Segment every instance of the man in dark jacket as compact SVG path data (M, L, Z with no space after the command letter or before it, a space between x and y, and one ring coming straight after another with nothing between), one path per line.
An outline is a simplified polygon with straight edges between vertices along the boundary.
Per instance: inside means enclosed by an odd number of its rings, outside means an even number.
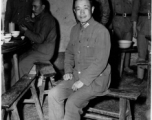
M110 50L110 36L108 30L101 24L97 22L93 19L92 15L94 8L91 3L91 0L75 0L74 5L74 10L76 14L77 19L79 22L72 28L70 36L70 41L65 52L65 56L64 67L65 75L63 76L64 80L55 87L50 90L48 95L49 111L49 120L80 120L80 114L82 113L82 109L88 104L89 100L96 97L99 93L104 95L109 86L111 79L111 68L108 62ZM64 100L67 99L66 104L64 110Z
M110 12L109 1L107 0L97 0L93 3L95 3L95 9L93 15L94 19L105 26L106 26L109 20Z
M44 0L34 0L32 6L33 4L33 11L35 16L35 20L34 24L33 31L28 30L25 26L21 26L21 30L24 31L24 35L30 40L32 44L32 48L26 53L22 55L19 59L19 74L21 78L24 74L28 74L35 62L44 61L49 61L52 57L54 53L54 51L56 40L57 34L56 29L56 25L55 20L51 14L47 11L46 7L48 2L47 2Z

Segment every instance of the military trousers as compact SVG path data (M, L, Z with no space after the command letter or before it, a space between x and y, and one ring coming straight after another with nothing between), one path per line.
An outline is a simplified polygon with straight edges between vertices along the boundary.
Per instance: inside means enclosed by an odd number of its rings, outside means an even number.
M137 36L137 41L138 55L138 59L141 60L139 59L143 60L146 60L147 55L148 51L148 41L145 37L145 35L139 32Z
M89 103L89 100L95 98L97 94L97 92L93 91L90 84L90 86L85 86L85 84L82 88L78 89L75 93L72 89L72 85L74 84L74 80L69 80L67 81L63 81L60 83L55 87L50 90L48 94L48 100L49 106L48 104L49 113L48 111L49 120L79 120L81 119L82 109L83 108ZM66 103L65 101L66 99Z

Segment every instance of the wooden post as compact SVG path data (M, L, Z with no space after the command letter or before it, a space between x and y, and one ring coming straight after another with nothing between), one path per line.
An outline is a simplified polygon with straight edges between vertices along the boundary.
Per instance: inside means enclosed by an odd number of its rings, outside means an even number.
M120 110L119 108L120 113L119 111L120 115L120 120L125 120L126 116L126 104L127 102L125 98L120 98L119 105Z

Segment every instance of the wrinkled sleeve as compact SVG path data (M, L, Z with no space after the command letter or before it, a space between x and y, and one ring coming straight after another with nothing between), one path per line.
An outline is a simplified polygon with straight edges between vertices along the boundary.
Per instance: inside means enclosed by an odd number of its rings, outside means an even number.
M101 23L104 25L108 22L110 13L110 9L108 0L100 0L101 2L102 15L101 19Z
M137 21L138 17L139 8L140 4L140 0L133 0L133 4L132 13L131 20L133 21Z
M50 32L50 31L54 30L55 26L56 25L54 20L53 19L51 20L46 18L41 21L41 25L38 27L41 27L40 31L38 33L30 31L31 30L27 30L25 33L25 36L29 38L32 42L37 43L42 43L46 38Z
M73 47L74 49L73 40L74 35L73 37L74 32L74 28L72 28L70 36L70 40L66 49L65 53L64 68L65 74L68 73L73 73L74 63L74 52Z
M12 8L13 2L13 0L7 0L6 8L5 17L5 31L8 32L9 30L9 22L11 22L12 14L13 6Z
M82 74L80 78L80 82L81 81L86 85L90 85L94 79L95 80L100 74L102 74L105 69L106 69L108 62L110 51L111 44L110 43L110 36L108 30L104 29L102 29L102 31L101 29L97 35L96 42L94 48L95 48L95 52L94 55L95 59L90 65Z

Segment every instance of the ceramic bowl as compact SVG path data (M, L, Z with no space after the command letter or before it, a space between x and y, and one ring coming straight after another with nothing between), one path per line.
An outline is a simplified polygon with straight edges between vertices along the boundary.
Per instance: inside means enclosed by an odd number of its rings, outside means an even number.
M20 31L12 31L11 33L13 37L18 37L20 33Z
M133 42L128 40L119 40L118 42L119 44L119 48L127 48L131 47L131 46Z
M7 43L12 39L10 38L5 38L4 41L6 43Z
M6 34L5 34L4 38L4 42L9 42L10 41L12 36L10 35L12 34L8 33Z

